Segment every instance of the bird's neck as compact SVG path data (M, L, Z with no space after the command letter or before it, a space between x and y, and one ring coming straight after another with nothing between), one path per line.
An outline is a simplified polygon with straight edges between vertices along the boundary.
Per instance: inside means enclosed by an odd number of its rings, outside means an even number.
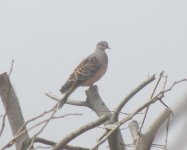
M95 52L104 53L105 51L106 50L98 49L96 47Z

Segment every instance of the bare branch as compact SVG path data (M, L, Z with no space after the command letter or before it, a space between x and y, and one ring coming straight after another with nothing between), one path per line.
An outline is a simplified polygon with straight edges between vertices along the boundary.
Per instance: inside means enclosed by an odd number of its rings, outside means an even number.
M46 121L42 122L39 123L31 127L27 130L26 127L27 124L37 119L42 117L47 114L54 111L55 110L57 105L55 105L55 106L50 109L51 110L46 111L43 113L29 120L21 126L12 139L6 144L2 147L2 150L13 145L16 140L17 139L21 136L25 134L28 131L44 123L46 123ZM31 142L30 138L26 138L26 142L24 146L25 149L29 146Z
M165 150L167 150L168 138L169 128L170 120L170 116L167 121L166 132L165 146Z
M133 141L133 144L135 148L139 135L139 123L135 120L133 120L128 124L129 128Z
M161 94L160 96L160 92L159 94L155 96L152 100L146 103L140 107L130 115L117 122L113 128L113 129L108 132L104 138L100 141L92 148L90 149L93 150L94 150L105 141L111 136L114 131L115 131L122 125L134 117L137 113L141 111L150 105L154 103L163 97L162 96Z
M58 105L57 103L54 107L54 109L50 116L46 121L43 126L34 136L38 136L41 132L42 134L42 132L46 127L51 120L53 118L57 111L57 107Z
M21 133L23 131L27 124L28 124L40 118L41 118L46 115L53 111L55 108L56 107L52 107L52 108L46 111L45 111L37 116L32 118L25 122L25 124L21 127L17 133L17 135Z
M166 108L155 120L152 124L147 132L146 132L141 136L139 136L141 140L140 141L138 144L137 149L137 150L141 150L150 149L155 136L155 135L162 124L169 118L172 113L172 111L171 110Z
M161 125L162 123L163 125L164 121L168 119L171 113L171 110L169 109L165 109L156 119L152 124L149 129L146 133L142 134L139 128L138 122L136 121L132 121L129 125L129 126L133 140L134 148L137 150L147 150L151 148L152 142L157 131Z
M42 132L46 127L51 120L54 119L63 118L67 116L74 115L82 115L80 114L68 114L60 116L54 116L57 110L57 105L59 104L57 104L53 107L54 109L50 117L47 119L38 123L39 124L33 125L35 126L31 128L35 128L35 127L40 125L43 124L45 124L43 126L33 137L29 147L30 149L29 150L33 147L32 146L34 143L35 138L41 133L42 133Z
M12 59L11 63L10 72L9 70L8 76L10 77L13 70L14 63L14 59Z
M59 150L63 148L64 148L64 146L76 137L85 132L91 129L96 127L97 126L101 124L107 120L108 120L108 116L106 115L101 116L99 119L98 119L85 125L81 127L75 131L71 133L64 138L56 145L55 146L52 150Z
M53 116L52 118L48 118L39 122L36 124L35 124L26 130L25 131L25 126L30 123L36 120L53 111L56 107L51 108L50 110L46 111L43 113L27 121L19 130L11 140L4 146L3 147L4 150L6 147L10 147L16 139L20 137L23 133L24 135L24 133L36 128L36 127L46 123L47 122L48 122L53 119L57 119L66 117L68 116L81 115L83 114L75 113L69 113L64 115L58 116ZM31 140L27 142L27 145L30 146L33 144L32 140ZM40 133L41 131L43 128L43 126L40 130ZM36 135L33 136L36 137Z
M115 130L116 130L123 124L133 118L133 116L134 116L141 111L147 107L151 105L157 101L159 100L163 100L162 99L164 96L164 94L172 90L176 84L177 85L179 83L186 81L187 81L187 79L183 79L178 81L177 81L173 83L170 87L171 88L169 88L164 91L159 92L158 94L149 101L140 107L130 115L124 118L115 124L116 125L112 130L108 132L106 136L94 146L91 150L94 150L106 140L110 137L113 132L115 132Z
M33 149L33 143L38 142L52 146L50 147L44 147L54 150L66 149L69 150L88 150L88 148L81 147L68 145L67 144L75 138L85 132L91 129L96 127L101 124L104 124L106 128L104 128L106 131L98 140L95 146L89 150L94 150L98 149L99 145L108 140L110 150L124 150L126 149L120 129L120 125L121 126L143 110L146 110L144 118L140 128L138 122L134 124L129 125L130 130L133 138L133 145L129 143L129 146L133 147L137 150L142 150L149 149L153 146L158 147L163 147L166 149L167 144L168 132L168 123L165 143L165 146L163 145L152 144L155 135L158 129L165 120L170 116L171 112L168 108L170 108L164 103L163 99L166 93L172 90L175 85L184 81L187 81L187 79L183 79L175 82L166 90L167 76L165 81L164 86L162 91L155 95L157 88L163 76L163 72L161 72L158 80L150 97L149 101L127 116L118 121L119 115L122 109L132 97L145 87L155 80L155 74L146 80L137 87L124 98L114 111L110 111L104 103L98 93L97 89L93 86L89 88L86 92L87 97L86 101L69 100L65 103L71 105L88 107L94 111L99 117L98 119L83 126L68 135L64 138L58 143L44 139L38 138L38 135L43 132L51 120L56 119L62 118L66 116L73 115L81 115L79 114L68 114L59 116L55 116L57 109L57 104L52 108L33 118L24 123L24 120L20 121L22 122L21 126L20 123L16 128L16 132L12 131L14 136L11 141L5 145L2 149L3 150L11 146L16 142L16 147L20 150L24 150L25 149L29 150ZM3 73L0 77L0 95L2 98L2 88L7 90L4 95L6 102L4 105L5 109L5 114L1 116L3 121L2 125L0 129L0 138L2 134L5 124L6 114L8 117L11 126L10 118L8 114L15 105L11 103L14 92L11 84L8 77L5 78L9 82L8 87L2 80ZM160 115L156 119L148 131L142 134L141 130L143 126L150 106L159 100L166 108L164 112ZM46 96L58 102L62 99L50 93L46 93ZM28 124L35 121L40 118L44 120L31 126L27 131L26 127ZM28 133L31 129L35 129L39 130L37 131L32 138L29 138ZM13 68L14 60L12 60L11 68L9 73L9 77L11 75ZM26 147L23 148L23 143L26 142ZM19 139L23 140L20 143L18 143ZM44 116L48 118L47 119L43 119ZM17 146L19 144L19 149ZM19 102L18 107L19 109ZM22 112L21 116L22 118Z
M44 144L52 146L56 145L57 143L52 141L41 138L36 138L34 142L38 142ZM67 144L64 148L68 150L89 150L89 148L85 148L77 146L68 145Z
M119 113L126 103L135 95L141 90L153 81L155 80L155 75L152 75L151 77L144 81L137 87L124 98L121 102L115 109L114 112L116 113L113 113L112 119L113 121L117 121L118 119Z
M86 92L87 97L86 102L88 103L88 107L94 111L99 117L103 115L105 115L109 116L110 119L112 115L112 114L108 107L105 104L101 98L98 92L97 87L93 86L91 86ZM124 150L126 149L125 146L122 135L120 130L117 129L108 139L109 147L112 150ZM112 123L111 120L109 120L103 123L105 124L103 125L107 126L111 124ZM108 132L108 130L105 131Z
M160 74L159 78L155 86L151 95L150 100L152 99L160 82L163 76L164 72L163 70ZM147 107L144 115L142 123L140 127L140 132L142 129L146 118L149 108L149 107ZM138 142L138 141L137 140L137 142Z
M4 73L0 75L0 95L3 102L4 107L7 112L8 119L10 124L13 135L15 135L17 132L25 122L23 117L19 103L16 95L11 84L8 76L7 73ZM29 138L28 134L26 131L23 135L16 139L16 148L20 150L22 145L22 143L25 139ZM8 92L8 96L7 94Z
M68 99L66 103L66 104L78 106L83 106L88 107L87 103L85 101L81 101L73 100ZM62 98L58 98L56 95L49 93L45 93L45 95L53 100L60 102Z
M150 97L150 101L152 99L154 95L161 80L164 74L164 71L162 71L159 76L158 80L156 84ZM143 119L143 121L142 122L139 131L140 129L139 133L140 131L140 134L143 127L144 124L149 110L149 105L146 109ZM142 137L138 136L137 140L136 141L135 150L138 150L142 148L142 144L140 147L140 139L142 142ZM166 86L167 80L167 76L164 84L163 89L164 91ZM163 99L158 100L165 106L168 106L161 100ZM163 95L164 97L164 94Z
M70 113L68 114L67 114L59 116L53 116L41 121L29 128L28 129L27 131L29 131L37 127L38 126L39 126L46 123L47 122L52 121L50 120L62 118L69 116L81 115L83 114L75 113ZM42 126L42 128L43 128L43 127ZM40 130L41 130L41 129L40 128ZM35 136L36 136L36 135L35 134Z
M40 124L44 123L43 127L33 136L33 140L31 142L29 146L29 150L32 148L34 141L37 136L42 133L45 128L46 128L49 123L54 117L54 116L56 113L58 109L58 103L51 109L53 110L49 118L45 121Z
M164 91L162 91L160 92L149 101L140 107L130 115L124 118L116 123L115 124L114 128L108 132L104 138L100 141L92 148L91 149L91 150L95 150L95 149L109 138L113 133L114 132L122 125L131 119L138 113L144 109L151 105L157 101L162 100L162 99L164 96L164 94L172 90L176 84L177 85L179 83L186 81L187 81L187 79L184 79L177 81L173 83L170 87L171 88L169 88ZM148 134L150 134L154 133L150 131L150 133ZM156 122L159 123L159 122L160 121ZM154 129L156 129L155 127Z
M37 144L37 142L48 145L53 146L57 144L57 143L46 139L37 137L37 139L36 137L34 142L36 142Z
M2 120L2 124L0 130L0 138L2 134L5 126L5 122L7 114L7 107L5 110L5 114L1 116L3 117ZM13 70L14 60L13 61L12 59L11 64L8 76L10 77L11 74ZM7 94L7 98L9 96L9 92ZM9 86L9 90L10 92L10 84ZM8 106L8 105L7 104L7 106Z
M31 127L27 130L26 131L26 126L27 124L36 120L42 117L51 112L53 112L56 107L55 106L50 109L51 110L46 111L39 115L29 120L20 127L20 128L11 140L1 148L4 149L13 145L15 140L17 139L28 131L44 123L46 123L46 121L39 122L39 123ZM31 143L31 141L28 137L26 140L26 145L25 143L24 148L27 148Z
M2 135L4 130L6 117L7 115L7 109L6 109L4 114L2 116L2 122L0 130L0 138Z
M168 89L163 92L165 93L171 91L176 85L182 82L183 82L187 81L187 79L185 78L174 82L170 87L169 89L168 87Z

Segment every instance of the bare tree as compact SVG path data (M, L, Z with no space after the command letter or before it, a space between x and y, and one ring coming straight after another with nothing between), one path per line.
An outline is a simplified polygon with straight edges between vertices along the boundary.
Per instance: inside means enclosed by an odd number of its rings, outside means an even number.
M86 107L94 111L98 117L97 119L90 122L76 129L71 133L67 135L58 142L50 141L48 137L42 138L38 136L45 130L49 122L55 119L63 118L72 115L82 115L78 113L70 114L64 114L60 116L56 116L57 108L57 104L53 106L48 110L37 116L26 121L24 121L23 115L19 103L19 101L16 95L9 79L9 75L6 73L0 74L0 94L4 107L4 113L2 116L2 122L0 128L0 138L3 134L4 128L6 126L5 121L6 117L8 118L9 122L13 135L12 139L11 139L4 145L0 149L4 150L8 148L15 144L17 150L26 150L35 149L35 143L45 144L47 146L46 149L49 148L53 150L67 149L68 150L96 150L106 141L108 141L109 149L112 150L128 150L130 145L134 150L149 150L154 144L153 142L156 134L161 125L167 120L168 120L173 111L164 103L164 98L166 93L170 92L176 85L187 80L187 79L183 79L175 82L168 88L166 90L167 78L162 71L158 77L152 93L148 101L138 108L133 111L133 112L119 118L119 114L123 114L122 110L131 99L144 88L151 83L156 80L156 74L149 77L144 81L132 90L116 107L113 111L108 108L102 99L97 90L96 86L91 86L86 92L87 97L85 101L69 100L65 103L73 106ZM89 148L79 146L69 145L70 142L82 134L101 125L104 125L105 133L101 135L94 146ZM149 112L149 107L157 102L160 102L165 109L162 112L158 112L158 115L153 122L148 130L145 132L141 131L146 119ZM132 138L132 143L125 143L125 135L121 133L120 127L125 124L128 124L128 128L131 134ZM60 101L61 97L60 98L50 93L45 93L51 100ZM133 120L134 116L138 115L143 112L144 115L140 124L137 120ZM41 128L30 138L28 134L32 129L39 127ZM158 93L158 85L161 84L161 80L165 81L161 89ZM39 119L43 121L38 122L33 125L28 127L28 125ZM166 136L165 145L160 145L167 149L167 140L168 136ZM166 129L168 134L169 123L167 123ZM49 116L47 120L45 116Z

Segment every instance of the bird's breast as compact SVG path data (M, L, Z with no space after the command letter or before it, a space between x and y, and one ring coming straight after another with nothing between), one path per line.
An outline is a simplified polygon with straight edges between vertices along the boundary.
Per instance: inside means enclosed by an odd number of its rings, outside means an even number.
M100 64L100 66L98 70L92 75L94 76L92 76L81 85L83 86L88 86L92 85L100 79L105 73L107 69L108 65L108 58L106 53L101 53L103 54L98 54L97 58Z

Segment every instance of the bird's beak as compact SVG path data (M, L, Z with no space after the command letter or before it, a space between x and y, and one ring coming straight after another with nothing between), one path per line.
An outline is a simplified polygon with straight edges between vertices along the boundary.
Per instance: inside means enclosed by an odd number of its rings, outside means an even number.
M106 48L111 49L109 46Z

